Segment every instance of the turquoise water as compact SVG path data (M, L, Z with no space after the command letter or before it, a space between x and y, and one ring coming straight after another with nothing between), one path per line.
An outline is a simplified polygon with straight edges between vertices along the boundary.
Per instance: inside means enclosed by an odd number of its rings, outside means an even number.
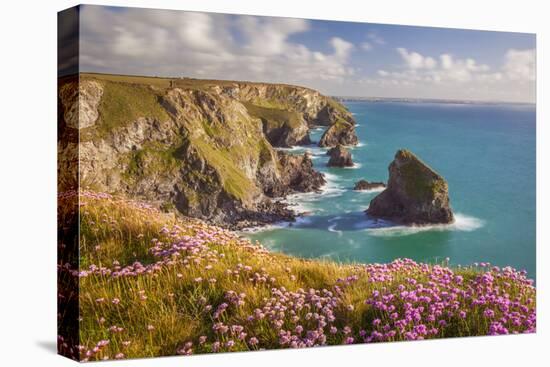
M341 261L370 262L387 262L400 257L407 257L419 261L436 262L449 257L451 264L469 265L479 261L501 266L509 265L528 271L530 277L535 278L535 107L526 105L488 105L378 102L353 102L346 105L355 116L360 146L351 149L356 168L327 168L326 150L314 146L289 149L296 154L311 151L317 169L327 174L328 182L322 194L300 194L287 199L299 211L306 211L310 213L291 225L283 224L244 234L254 240L258 240L273 250L308 258L329 258ZM352 190L353 184L362 178L372 181L387 181L388 166L398 148L408 148L447 179L452 207L456 216L456 224L421 228L398 226L368 218L363 212L377 192L357 192ZM312 139L318 140L323 131L319 129L312 132Z

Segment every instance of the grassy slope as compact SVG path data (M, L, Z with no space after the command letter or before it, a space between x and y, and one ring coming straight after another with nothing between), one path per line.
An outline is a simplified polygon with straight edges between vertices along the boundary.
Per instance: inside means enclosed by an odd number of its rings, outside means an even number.
M231 233L195 220L180 220L142 204L83 192L81 199L81 269L80 290L82 358L90 359L139 357L318 345L493 334L508 332L534 332L535 290L523 276L511 270L491 270L483 268L450 269L402 260L386 265L347 265L324 261L305 260L270 252Z
M169 119L168 114L159 102L160 92L147 85L134 84L122 82L104 82L103 85L104 92L99 107L99 119L95 125L81 130L81 140L85 141L100 138L104 138L112 131L117 128L125 125L142 117L147 117L165 121Z
M301 117L299 113L282 109L274 108L270 108L258 106L251 103L244 102L243 104L247 109L250 115L254 117L259 118L266 124L268 129L270 130L287 126L292 129L300 126L301 121Z

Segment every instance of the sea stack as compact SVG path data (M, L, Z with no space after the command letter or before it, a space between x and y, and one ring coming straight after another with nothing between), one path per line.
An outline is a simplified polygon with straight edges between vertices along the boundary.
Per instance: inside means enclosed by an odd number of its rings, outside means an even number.
M355 183L354 188L355 191L372 190L377 189L384 188L387 186L382 182L370 182L366 180L362 179Z
M448 185L444 178L428 166L411 152L407 150L398 150L394 159L389 166L389 178L387 188L372 200L366 212L370 216L388 219L399 223L420 225L453 222L454 217L449 204Z
M329 162L328 160L327 166L332 167L349 167L353 166L352 157L351 153L342 145L338 145L335 147L330 149L327 153L330 157Z
M342 120L337 120L335 123L328 127L322 136L319 142L319 147L334 147L338 145L358 145L358 138L355 131L355 125L349 122Z

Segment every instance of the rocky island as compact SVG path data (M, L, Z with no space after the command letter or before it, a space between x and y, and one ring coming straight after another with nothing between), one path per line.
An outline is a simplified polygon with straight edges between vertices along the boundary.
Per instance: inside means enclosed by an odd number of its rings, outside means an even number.
M318 145L325 146L357 143L354 127L355 122L350 112L340 103L311 89L293 85L181 78L177 79L97 74L80 74L80 80L61 81L59 96L59 147L61 159L59 163L59 192L79 179L83 187L143 200L165 207L173 207L184 215L207 220L212 223L232 228L269 223L281 220L292 220L295 214L277 199L294 192L318 191L325 182L322 174L314 170L309 156L294 156L275 149L310 143L309 128L322 125L328 129ZM81 161L77 173L72 162L77 154Z
M369 216L384 218L400 223L421 225L439 223L451 223L455 219L449 203L448 186L444 178L437 173L408 150L398 150L389 168L389 178L387 188L372 200L366 212Z
M386 187L385 183L381 182L370 182L366 180L362 179L355 183L353 190L359 191L368 190L372 190L376 189L385 188Z
M327 166L332 167L351 167L354 165L352 160L352 156L350 152L346 148L339 143L337 146L330 149L327 153L330 157L329 162L328 160Z

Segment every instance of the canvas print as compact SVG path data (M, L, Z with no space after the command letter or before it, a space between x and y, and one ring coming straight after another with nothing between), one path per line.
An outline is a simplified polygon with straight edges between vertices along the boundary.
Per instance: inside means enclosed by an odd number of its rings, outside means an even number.
M533 34L147 9L81 5L59 13L58 114L58 348L61 355L84 361L298 348L536 332L535 202L535 102L536 38Z

